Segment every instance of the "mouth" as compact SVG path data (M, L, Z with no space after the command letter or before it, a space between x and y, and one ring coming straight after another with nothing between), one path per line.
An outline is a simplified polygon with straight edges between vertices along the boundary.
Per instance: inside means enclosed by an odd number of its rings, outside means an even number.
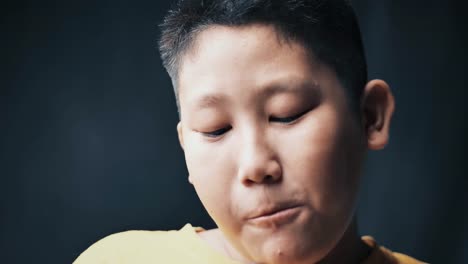
M293 221L300 213L302 209L302 205L298 204L288 203L281 203L270 207L266 207L256 211L253 215L246 220L256 226L263 227L276 227L280 225L289 223Z

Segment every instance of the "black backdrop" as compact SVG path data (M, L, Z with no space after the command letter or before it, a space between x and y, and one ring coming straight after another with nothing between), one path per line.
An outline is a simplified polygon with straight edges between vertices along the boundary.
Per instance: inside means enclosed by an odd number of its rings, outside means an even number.
M186 222L207 227L213 226L188 182L183 157L176 138L177 114L169 78L162 69L156 48L157 28L169 2L116 0L109 1L19 1L1 4L0 79L0 262L5 263L69 263L93 242L111 233L131 229L178 229ZM385 151L370 153L362 187L359 211L360 228L363 234L371 234L384 245L433 263L468 263L468 254L466 154L468 129L466 100L467 22L465 1L354 0L367 50L370 77L387 79L393 88L397 103L390 144Z

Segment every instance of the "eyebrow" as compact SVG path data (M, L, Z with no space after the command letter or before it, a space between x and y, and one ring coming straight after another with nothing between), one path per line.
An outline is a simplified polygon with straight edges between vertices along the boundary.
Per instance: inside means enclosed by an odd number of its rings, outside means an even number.
M200 98L200 99L195 100L194 104L196 109L200 109L212 107L226 102L226 99L224 95L220 94L208 94L201 97Z
M292 80L284 80L278 81L273 84L267 84L258 95L262 97L267 96L271 96L275 94L296 92L301 91L304 89L312 88L314 90L320 87L318 83L306 81L308 82L299 81L294 79ZM200 109L212 107L223 104L227 102L226 96L221 93L215 93L211 94L207 94L202 96L198 99L194 100L195 109Z
M261 94L264 96L270 96L275 94L300 92L310 88L315 93L320 86L316 81L311 82L307 80L307 81L299 79L288 79L276 81L270 85L266 85Z
M276 94L285 93L289 93L302 90L302 89L304 85L303 84L299 85L296 84L298 83L293 83L293 85L292 85L288 83L274 83L276 84L266 86L266 88L260 93L265 96L270 96Z

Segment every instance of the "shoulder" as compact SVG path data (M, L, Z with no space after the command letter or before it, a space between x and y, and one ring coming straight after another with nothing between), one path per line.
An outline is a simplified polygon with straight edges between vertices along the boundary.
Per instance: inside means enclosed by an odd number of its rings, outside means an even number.
M137 263L141 264L150 263L202 263L231 264L235 263L211 247L199 237L198 232L203 228L194 228L190 224L186 224L181 230L161 231L129 231L118 233L108 236L92 245L75 260L74 264L112 263L129 264Z
M368 258L361 264L379 264L383 263L388 264L424 264L425 262L420 261L416 259L401 253L394 252L389 249L382 246L378 245L372 237L368 236L365 236L361 239L371 248L371 252Z
M393 256L398 260L398 263L405 264L425 264L425 262L422 262L416 259L401 253L393 252Z
M192 241L184 234L183 230L177 231L129 231L113 234L106 237L93 244L86 250L75 260L74 264L103 263L150 263L156 261L163 261L168 258L172 258L177 255L177 250L184 247Z

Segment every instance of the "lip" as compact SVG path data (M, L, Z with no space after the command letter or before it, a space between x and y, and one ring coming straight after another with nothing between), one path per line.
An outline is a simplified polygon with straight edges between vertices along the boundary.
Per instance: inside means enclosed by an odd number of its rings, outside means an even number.
M280 204L275 206L258 210L253 216L248 218L247 220L254 225L261 227L274 227L292 222L301 212L302 206L298 204Z

